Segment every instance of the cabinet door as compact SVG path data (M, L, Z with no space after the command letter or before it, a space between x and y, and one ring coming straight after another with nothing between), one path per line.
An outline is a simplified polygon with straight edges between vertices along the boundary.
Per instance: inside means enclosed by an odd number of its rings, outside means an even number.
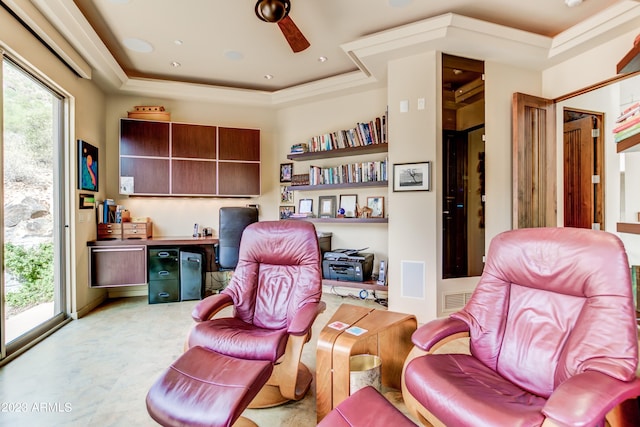
M172 161L171 176L172 174L171 193L175 195L216 195L216 161L174 160Z
M125 119L121 119L120 138L120 156L138 156L169 157L169 122L158 122L137 120Z
M260 131L255 129L248 129L226 128L221 127L219 130L219 160L226 160L251 161L260 161Z
M147 283L147 267L146 246L113 246L109 247L89 247L89 287L108 287L138 285L143 285Z
M169 194L169 159L162 159L126 157L121 157L120 162L120 177L133 177L133 194L149 194L164 195Z
M177 123L172 123L171 126L171 156L179 158L210 159L216 159L216 154L217 129L215 126L197 125Z
M260 195L260 163L226 162L218 162L219 175L218 194L228 196L256 196Z
M260 131L253 129L219 128L218 194L227 196L255 196L260 195Z

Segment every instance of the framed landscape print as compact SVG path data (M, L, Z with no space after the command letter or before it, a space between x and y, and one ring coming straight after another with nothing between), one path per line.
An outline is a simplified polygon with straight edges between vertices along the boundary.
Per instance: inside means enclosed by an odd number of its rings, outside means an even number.
M394 175L393 190L394 192L403 191L430 191L430 182L431 178L430 176L431 162L422 162L420 163L414 163L394 164L393 169Z

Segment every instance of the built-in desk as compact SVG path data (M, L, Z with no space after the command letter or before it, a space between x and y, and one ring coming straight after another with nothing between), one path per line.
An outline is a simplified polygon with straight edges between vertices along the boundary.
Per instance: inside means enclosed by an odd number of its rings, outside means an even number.
M217 267L214 261L214 245L219 242L217 238L207 237L196 238L179 236L177 237L155 237L147 239L122 239L96 240L87 242L89 253L89 286L98 288L103 287L109 287L147 285L147 247L201 247L205 254L205 271L216 271Z

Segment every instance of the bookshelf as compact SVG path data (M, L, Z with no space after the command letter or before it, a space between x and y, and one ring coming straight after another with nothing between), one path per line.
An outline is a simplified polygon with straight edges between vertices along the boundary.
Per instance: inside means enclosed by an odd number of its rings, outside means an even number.
M300 161L330 158L345 157L350 156L383 153L388 151L388 143L381 143L379 144L375 144L364 146L344 148L312 152L294 153L287 155L287 159L294 161Z
M300 218L291 218L289 219L307 221L315 223L342 223L346 224L363 223L388 223L388 218L331 218L305 217Z
M617 153L630 152L640 151L640 132L639 134L635 134L628 137L624 139L617 143L616 148Z

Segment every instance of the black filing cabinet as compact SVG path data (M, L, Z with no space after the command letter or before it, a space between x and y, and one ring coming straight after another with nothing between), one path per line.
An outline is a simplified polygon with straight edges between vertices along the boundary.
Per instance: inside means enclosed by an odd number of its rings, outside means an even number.
M180 301L180 278L179 274L180 268L179 248L149 248L149 255L148 269L149 281L149 304L155 303L176 302Z
M204 287L204 270L203 266L204 260L204 254L194 249L186 249L180 251L180 295L182 301L189 300L198 300L202 298Z

